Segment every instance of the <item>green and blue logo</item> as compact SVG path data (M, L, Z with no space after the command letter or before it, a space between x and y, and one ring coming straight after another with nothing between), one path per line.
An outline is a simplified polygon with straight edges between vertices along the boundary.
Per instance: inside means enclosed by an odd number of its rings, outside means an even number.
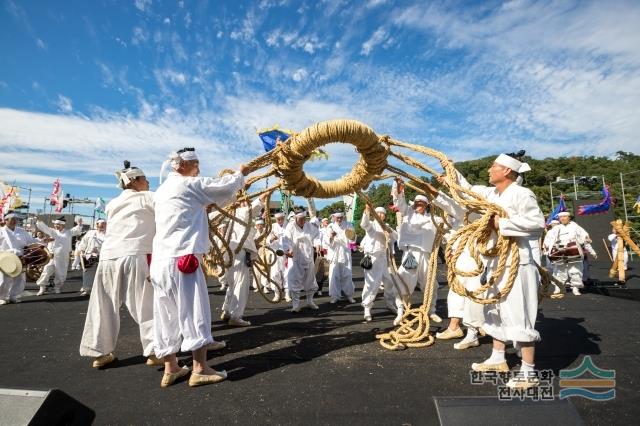
M590 356L585 356L580 365L573 369L565 370L561 370L559 376L560 377L559 384L561 388L559 395L560 399L576 396L598 401L606 401L615 398L615 370L605 370L601 369L594 364ZM583 377L586 373L590 373L593 378ZM591 389L605 389L607 390L597 392Z

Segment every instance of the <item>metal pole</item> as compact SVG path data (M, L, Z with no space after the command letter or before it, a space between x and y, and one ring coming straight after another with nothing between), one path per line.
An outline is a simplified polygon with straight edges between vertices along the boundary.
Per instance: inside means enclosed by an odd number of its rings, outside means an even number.
M574 199L577 200L578 200L577 195L577 185L575 177L575 175L573 175L574 192Z
M552 184L550 181L549 188L550 186L550 191L551 207L551 211L555 210L554 209L554 204L553 195Z
M33 189L29 188L28 204L27 213L27 217L29 216L30 210L30 204L32 192L32 190Z
M621 192L622 194L623 204L625 219L625 221L628 221L627 208L625 196L624 185L623 179L623 175L624 174L620 173Z

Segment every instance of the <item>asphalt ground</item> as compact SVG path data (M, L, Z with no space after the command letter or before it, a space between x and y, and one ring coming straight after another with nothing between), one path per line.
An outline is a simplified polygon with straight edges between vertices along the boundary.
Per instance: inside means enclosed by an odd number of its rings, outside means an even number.
M271 305L252 291L245 317L253 323L249 328L233 328L218 320L224 295L213 280L210 286L214 338L228 341L227 349L210 354L210 364L229 373L227 382L190 389L185 381L163 390L159 386L163 369L145 366L135 324L124 308L115 364L101 371L91 368L91 359L81 357L77 353L89 300L78 294L81 282L78 272L71 272L61 295L34 296L36 288L31 282L22 303L0 306L0 388L43 390L59 388L96 411L95 424L286 424L417 425L438 423L433 396L486 396L497 398L497 387L491 384L471 385L469 366L486 358L492 349L489 337L482 338L480 347L459 351L452 348L453 341L437 341L432 347L393 352L380 347L374 334L390 328L394 315L385 309L383 300L377 299L372 323L363 322L361 306L344 301L332 306L327 296L316 298L321 310L291 314L286 304ZM580 297L568 293L564 299L543 301L536 324L543 340L537 345L537 369L559 370L578 366L585 355L590 355L598 367L616 372L616 398L602 403L573 396L571 401L586 424L635 424L640 416L640 357L637 349L640 342L640 263L631 264L626 288L616 288L606 276L609 262L595 262L590 273L601 282ZM445 318L447 286L439 287L438 313ZM523 412L521 424L530 424L535 415L535 404ZM358 297L363 283L360 267L353 268ZM506 356L510 366L517 369L520 360L510 348ZM557 400L560 388L556 378L553 391ZM422 292L414 294L415 303L421 302ZM446 326L447 321L432 329L433 333ZM437 277L445 285L443 270ZM187 363L191 358L186 354L180 358ZM497 420L501 413L494 408Z

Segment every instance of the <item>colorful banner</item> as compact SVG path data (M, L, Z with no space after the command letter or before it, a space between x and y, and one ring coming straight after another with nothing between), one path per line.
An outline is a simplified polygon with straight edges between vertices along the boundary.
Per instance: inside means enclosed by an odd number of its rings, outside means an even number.
M606 213L611 206L611 198L609 190L609 187L605 185L602 190L603 199L600 203L596 204L586 205L579 206L577 214L581 216Z

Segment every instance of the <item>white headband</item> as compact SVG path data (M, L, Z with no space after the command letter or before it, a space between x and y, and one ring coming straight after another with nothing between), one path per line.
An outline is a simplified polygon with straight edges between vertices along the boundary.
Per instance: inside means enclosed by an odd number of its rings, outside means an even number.
M332 216L337 217L343 217L343 213L341 212L337 212L332 214L334 215Z
M53 224L66 225L66 222L65 221L57 220L57 219L52 221Z
M423 202L427 204L429 203L429 201L427 197L423 195L416 195L416 197L414 199L414 204L417 202Z
M14 213L12 212L7 214L4 217L5 220L8 220L13 218L17 218L18 216Z
M101 218L99 219L97 219L96 224L105 223L106 223L106 220Z
M259 219L255 221L256 226L257 225L261 224L265 224L265 221L261 219Z
M379 213L386 214L386 209L383 207L376 207L375 210L376 213Z
M306 211L302 211L295 214L296 219L297 218L305 218L306 216Z
M566 216L569 217L570 215L570 213L566 211L564 211L557 214L558 217Z
M280 212L279 212L275 214L275 218L277 219L279 218L283 218L285 217L284 213Z
M493 161L505 167L509 168L517 173L523 173L531 170L529 165L505 154L501 154Z
M123 188L126 186L134 179L141 176L145 176L144 172L138 168L131 168L129 169L115 172L115 175L118 180L118 187Z
M175 172L180 165L181 161L188 161L199 160L195 152L195 151L188 150L183 152L179 153L175 151L170 153L167 159L162 163L159 179L160 184L161 184L168 169L170 166Z

